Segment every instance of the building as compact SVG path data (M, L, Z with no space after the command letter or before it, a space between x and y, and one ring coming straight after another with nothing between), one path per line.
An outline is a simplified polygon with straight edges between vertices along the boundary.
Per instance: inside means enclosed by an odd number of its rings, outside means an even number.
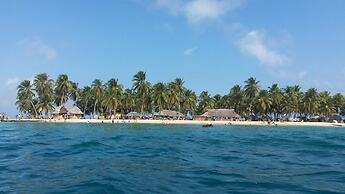
M185 119L185 115L177 111L169 110L163 110L159 112L154 114L153 117L156 119Z
M52 118L55 119L63 119L67 118L68 114L68 109L64 106L58 106L60 107L56 107L54 111L52 113Z
M83 112L76 106L71 107L73 108L68 109L68 118L73 119L81 119L81 118L83 114Z
M221 121L223 120L228 121L239 120L241 117L233 110L235 109L209 109L208 111L201 115L197 117L198 119L203 120L216 120Z
M68 108L63 105L63 106L56 107L54 111L52 113L52 118L55 119L81 119L83 112L76 106L71 107L73 108Z

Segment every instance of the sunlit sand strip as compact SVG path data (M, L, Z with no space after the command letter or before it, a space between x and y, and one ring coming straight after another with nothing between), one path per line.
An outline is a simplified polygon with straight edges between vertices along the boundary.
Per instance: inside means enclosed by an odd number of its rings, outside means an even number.
M119 119L111 120L89 119L69 119L65 120L61 119L62 120L48 119L23 119L19 122L31 122L54 123L112 123L116 124L116 123L139 124L184 124L203 125L207 124L220 125L229 125L252 126L304 126L327 127L345 127L345 124L341 123L314 122L271 122L271 123L260 121L209 121L187 120L125 120Z

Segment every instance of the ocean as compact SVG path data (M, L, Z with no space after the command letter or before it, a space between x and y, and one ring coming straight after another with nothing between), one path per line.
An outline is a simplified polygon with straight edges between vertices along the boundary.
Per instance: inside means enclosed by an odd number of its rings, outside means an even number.
M345 132L344 128L310 127L222 126L215 126L211 128L204 128L197 125L118 124L10 123L0 123L0 193L159 193L263 193L267 194L288 193L294 194L303 193L345 193Z

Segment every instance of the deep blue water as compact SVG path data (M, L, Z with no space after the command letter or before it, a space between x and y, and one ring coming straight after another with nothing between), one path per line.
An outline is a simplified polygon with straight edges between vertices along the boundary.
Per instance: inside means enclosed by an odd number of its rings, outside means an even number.
M199 126L185 125L181 126L165 125L111 124L59 124L27 123L0 123L0 193L160 193L292 193L345 193L345 128L293 127L257 127L219 126L211 128L203 128Z

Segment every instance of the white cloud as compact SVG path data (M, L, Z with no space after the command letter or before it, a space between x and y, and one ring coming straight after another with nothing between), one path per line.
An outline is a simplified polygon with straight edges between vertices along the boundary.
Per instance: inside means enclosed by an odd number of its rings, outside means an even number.
M18 77L13 77L15 78L8 78L5 83L5 86L9 88L15 88L18 84L20 80Z
M52 61L56 59L58 55L56 50L53 48L49 46L40 39L40 37L35 37L31 38L28 38L21 41L18 44L24 48L25 52L28 56L38 56L43 58L46 60Z
M242 4L242 0L193 0L189 1L175 0L156 0L156 4L160 7L166 9L171 13L175 15L180 14L186 17L189 23L195 25L200 24L206 21L218 21L221 17L225 15L230 11L236 8Z
M191 47L193 48L188 48L184 50L183 54L185 55L183 56L190 56L199 48L197 47Z
M256 30L254 30L247 33L242 37L241 38L238 45L243 53L254 57L258 59L262 64L267 65L271 67L274 67L282 65L288 61L288 57L276 50L275 50L269 46L269 41L263 32Z

